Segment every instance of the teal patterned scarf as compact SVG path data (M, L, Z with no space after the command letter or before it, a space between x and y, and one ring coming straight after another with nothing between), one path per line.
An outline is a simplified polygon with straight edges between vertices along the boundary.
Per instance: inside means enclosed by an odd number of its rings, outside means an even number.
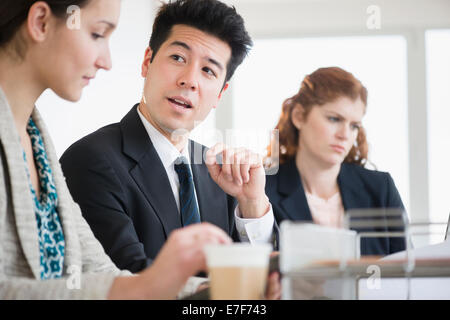
M39 130L32 119L30 118L27 128L27 131L31 139L33 154L39 178L41 191L39 200L37 197L36 192L32 186L27 164L26 167L29 180L29 184L34 201L34 207L37 221L40 256L40 275L42 280L60 278L63 273L63 267L65 246L65 242L62 227L57 209L58 199L52 173L42 139ZM27 163L25 151L23 154L25 163Z

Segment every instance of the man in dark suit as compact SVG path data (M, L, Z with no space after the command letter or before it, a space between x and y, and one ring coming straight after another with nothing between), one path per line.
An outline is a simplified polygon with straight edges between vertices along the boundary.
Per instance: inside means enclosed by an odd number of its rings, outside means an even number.
M241 18L234 9L216 0L189 0L173 2L162 6L155 20L153 31L142 66L142 76L146 79L142 101L134 106L120 122L104 127L73 144L62 156L61 163L72 196L79 204L94 233L117 266L135 272L142 270L151 263L172 231L194 222L206 221L220 227L237 241L268 242L275 244L276 225L271 207L264 190L265 175L261 160L249 151L229 149L219 144L208 150L189 139L189 132L215 108L236 68L244 59L252 43ZM220 155L223 160L222 166L216 162Z

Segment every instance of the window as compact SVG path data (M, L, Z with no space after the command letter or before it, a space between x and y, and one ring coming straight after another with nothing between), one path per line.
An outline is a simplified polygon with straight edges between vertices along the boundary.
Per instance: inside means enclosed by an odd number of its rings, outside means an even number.
M450 210L450 199L449 195L450 177L450 126L448 122L450 117L450 30L446 30L431 30L426 32L427 77L428 117L428 142L429 150L428 154L429 168L429 187L430 209L430 220L437 222L447 222Z
M369 144L369 160L374 163L378 170L390 172L408 211L409 205L409 183L407 89L406 40L401 36L368 36L361 37L310 38L294 39L267 39L255 40L255 45L246 61L237 69L233 84L233 121L235 129L273 129L277 122L283 101L297 92L303 77L320 67L338 66L352 73L365 85L369 92L368 107L363 123L367 131Z

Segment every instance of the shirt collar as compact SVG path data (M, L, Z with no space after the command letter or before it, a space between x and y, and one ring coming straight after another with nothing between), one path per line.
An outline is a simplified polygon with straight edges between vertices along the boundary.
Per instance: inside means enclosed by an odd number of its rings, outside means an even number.
M184 147L181 153L177 150L173 144L161 133L145 118L137 107L137 112L152 142L155 149L163 164L166 169L172 165L178 157L183 156L187 159L188 163L190 163L190 158L188 148L187 146Z

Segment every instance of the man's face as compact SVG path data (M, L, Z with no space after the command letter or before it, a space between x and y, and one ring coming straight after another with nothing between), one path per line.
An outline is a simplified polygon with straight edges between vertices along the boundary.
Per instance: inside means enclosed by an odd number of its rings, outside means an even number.
M200 122L204 120L212 108L215 108L220 99L226 75L226 67L231 55L231 49L227 43L198 29L185 25L174 25L169 37L161 46L151 63L152 51L148 48L142 67L142 76L147 78L144 88L144 102L140 109L149 122L153 124L160 132L169 137L174 130L183 129L190 131Z

